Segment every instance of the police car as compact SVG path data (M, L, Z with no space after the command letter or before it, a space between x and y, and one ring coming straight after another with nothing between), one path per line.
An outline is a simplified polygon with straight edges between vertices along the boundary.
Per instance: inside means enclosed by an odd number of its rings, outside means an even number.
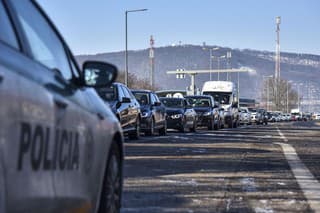
M24 0L0 0L0 142L0 212L100 212L119 212L121 202L122 182L123 147L123 136L121 128L115 116L95 92L94 88L110 86L117 74L117 68L110 64L90 61L85 63L80 71L70 50L50 20L34 1Z

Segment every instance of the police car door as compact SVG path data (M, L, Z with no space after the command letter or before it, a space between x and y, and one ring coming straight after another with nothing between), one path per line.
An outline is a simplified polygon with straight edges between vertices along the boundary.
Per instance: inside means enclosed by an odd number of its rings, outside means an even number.
M55 194L55 212L60 212L77 209L83 206L90 206L91 198L88 192L87 181L84 170L84 159L80 157L86 156L85 145L87 138L91 136L86 121L92 115L85 109L88 104L82 90L73 85L72 80L78 73L72 71L72 66L67 49L59 36L48 21L30 1L11 1L18 15L18 19L24 33L25 39L28 43L30 57L34 59L36 68L36 73L35 78L40 81L42 88L38 90L45 90L50 94L46 94L39 95L37 90L30 94L26 94L41 102L47 97L52 99L53 103L53 107L45 109L45 113L49 112L54 113L53 122L53 126L43 124L31 126L32 130L30 134L37 135L31 138L31 144L37 144L38 148L25 148L23 157L28 160L28 156L34 161L33 170L39 173L51 173L53 177L53 184L37 183L39 189L54 186ZM43 141L45 145L41 146L39 141Z
M0 111L0 160L5 172L0 174L0 212L48 212L52 211L53 207L54 192L52 174L47 166L48 161L45 154L48 149L47 142L51 136L48 133L53 124L53 104L49 93L45 91L38 81L33 75L38 75L35 67L33 61L22 53L24 48L19 48L15 34L12 29L5 9L3 1L0 1L0 95L1 104ZM6 205L2 202L4 198L4 190L6 193ZM9 5L5 3L7 10Z

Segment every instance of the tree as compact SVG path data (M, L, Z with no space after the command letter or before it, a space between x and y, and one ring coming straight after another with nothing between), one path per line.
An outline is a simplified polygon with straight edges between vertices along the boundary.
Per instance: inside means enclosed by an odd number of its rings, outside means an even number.
M155 90L159 90L159 88L158 87L152 88L152 87L149 81L145 79L140 79L135 75L131 73L129 73L128 80L128 87L131 89L138 89ZM118 74L116 81L119 82L124 83L125 81L125 73L121 71L119 71Z
M296 91L292 89L292 85L289 81L282 79L279 80L278 86L277 88L276 85L274 78L268 78L263 81L262 95L262 106L271 111L275 111L290 112L292 108L297 108L299 99ZM276 104L276 97L277 89L278 87L278 104Z

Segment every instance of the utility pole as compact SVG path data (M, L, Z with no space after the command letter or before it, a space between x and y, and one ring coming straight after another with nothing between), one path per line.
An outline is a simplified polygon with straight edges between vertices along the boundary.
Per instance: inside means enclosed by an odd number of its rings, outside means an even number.
M212 70L212 49L210 49L210 57L209 61L210 63L209 62L210 66L209 69ZM210 82L212 80L212 76L210 71Z
M136 10L129 10L125 11L125 85L128 86L128 75L129 77L128 68L128 23L127 25L128 19L128 13L138 12L147 11L147 9L138 9Z
M150 75L151 89L154 90L154 40L152 35L151 34L150 41L150 50L149 54L150 62L151 69L150 70Z
M230 66L230 62L232 55L231 56L231 51L228 51L227 54L226 58L227 56L227 69L228 69L232 68ZM229 81L230 80L231 82L231 73L227 73L227 81Z
M280 93L279 95L280 89L280 52L280 31L281 17L279 16L277 17L276 18L276 23L277 27L276 31L277 35L276 46L275 66L275 96L276 110L280 110Z

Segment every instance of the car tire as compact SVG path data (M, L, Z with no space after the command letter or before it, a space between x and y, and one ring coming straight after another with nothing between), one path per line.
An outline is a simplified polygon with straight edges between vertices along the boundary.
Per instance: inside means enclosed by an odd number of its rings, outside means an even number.
M208 130L212 130L214 125L213 120L210 120L208 124Z
M193 123L193 127L189 129L191 133L192 132L196 132L197 125L195 120Z
M164 125L164 127L160 129L159 130L159 135L161 136L165 136L167 133L167 123L165 120Z
M109 154L103 185L100 201L100 205L98 213L118 213L120 212L121 202L121 195L122 189L121 185L122 185L120 151L116 143L114 142L111 147Z
M151 119L150 128L150 129L145 132L145 135L148 136L153 136L154 134L155 124L153 116Z
M133 132L129 134L129 139L138 140L140 137L140 118L138 117L136 121L136 126L134 131Z

